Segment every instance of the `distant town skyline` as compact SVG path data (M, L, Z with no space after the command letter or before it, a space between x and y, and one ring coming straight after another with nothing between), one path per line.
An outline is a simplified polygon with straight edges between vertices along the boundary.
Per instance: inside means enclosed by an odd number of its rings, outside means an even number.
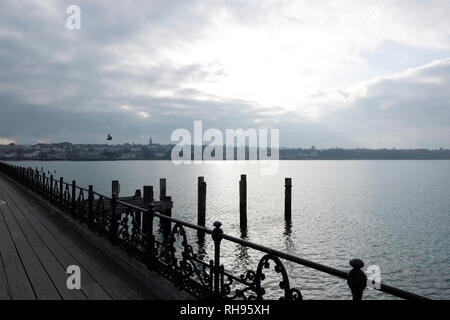
M149 142L148 144L133 144L129 143L121 144L75 144L64 142L51 144L17 145L12 143L8 145L0 145L0 160L70 160L74 161L93 160L173 160L173 153L177 152L173 144L161 144ZM288 148L282 147L273 149L269 148L246 147L240 156L238 150L243 150L235 145L233 149L223 146L223 160L253 160L260 159L264 154L274 156L273 160L306 160L311 159L322 160L371 159L450 159L450 149L439 149L435 150L423 149L355 149L332 148L324 149L313 146L306 148ZM186 149L192 155L187 158L196 159L211 159L211 151L206 151L206 144L195 158L194 145L192 145Z

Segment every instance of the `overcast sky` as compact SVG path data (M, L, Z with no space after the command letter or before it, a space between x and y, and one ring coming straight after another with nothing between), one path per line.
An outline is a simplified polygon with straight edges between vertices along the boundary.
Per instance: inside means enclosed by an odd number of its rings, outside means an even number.
M116 143L131 142L147 144L150 134L156 142L168 143L173 129L182 128L193 130L193 120L202 120L204 129L280 128L280 145L287 146L402 148L425 147L429 148L450 147L450 1L415 0L393 1L334 0L330 1L252 1L248 0L210 1L105 1L47 1L1 0L0 12L0 143L72 142L103 143L110 132ZM66 29L67 7L76 3L81 9L81 30Z

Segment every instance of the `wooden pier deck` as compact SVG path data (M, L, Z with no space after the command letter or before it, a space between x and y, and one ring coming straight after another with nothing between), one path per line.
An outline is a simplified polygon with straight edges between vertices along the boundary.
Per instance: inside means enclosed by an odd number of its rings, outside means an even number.
M81 300L100 299L104 300L119 299L181 299L190 298L186 294L179 292L172 284L155 273L149 272L148 278L144 281L115 261L113 257L101 251L98 246L93 244L70 224L60 219L23 187L0 173L0 300L20 299L45 300L64 299ZM81 289L68 290L66 283L69 274L65 272L69 265L78 265L81 270Z

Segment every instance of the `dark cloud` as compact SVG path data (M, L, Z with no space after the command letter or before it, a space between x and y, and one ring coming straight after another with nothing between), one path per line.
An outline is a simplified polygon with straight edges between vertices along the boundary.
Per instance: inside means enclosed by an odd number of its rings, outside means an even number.
M315 120L308 120L294 110L289 110L283 106L267 107L253 101L220 96L188 85L194 82L214 82L228 72L219 62L206 59L202 62L180 65L164 55L166 51L175 47L182 52L184 44L200 38L215 22L215 17L225 12L237 23L254 24L271 19L276 12L274 6L236 1L227 3L215 2L211 6L195 1L139 1L131 3L122 1L78 1L82 11L82 31L70 31L64 28L68 1L51 2L3 1L0 14L0 140L8 138L23 144L45 140L102 143L107 133L111 133L117 142L147 142L150 135L157 141L168 142L172 131L177 128L192 129L194 120L202 120L205 128L279 128L282 146L360 146L383 147L398 143L398 146L449 146L449 112L450 64L448 59L396 76L383 78L367 84L367 93L353 101L346 90L339 91L345 103L326 100L330 104L344 104L332 112L327 113ZM252 11L252 20L246 23L244 12ZM325 99L328 93L322 92L310 98ZM142 67L135 67L137 62L142 60Z

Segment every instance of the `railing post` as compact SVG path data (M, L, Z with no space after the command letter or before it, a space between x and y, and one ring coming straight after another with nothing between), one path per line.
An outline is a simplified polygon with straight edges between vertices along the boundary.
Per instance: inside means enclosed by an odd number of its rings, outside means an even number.
M367 277L362 269L364 265L363 261L359 259L352 259L349 264L354 268L349 271L347 281L348 286L350 287L353 298L354 301L358 301L362 300L363 292L367 285Z
M93 200L94 196L93 191L93 185L89 185L88 192L88 225L89 229L93 230Z
M220 246L222 238L223 232L221 228L222 223L218 221L217 221L213 223L214 227L212 234L212 238L214 242L214 291L216 298L216 299L220 299L221 288L220 287L220 269L221 271L220 264Z
M45 195L46 187L46 175L43 171L42 176L42 197L45 198L46 194Z
M117 219L117 215L116 211L117 207L117 194L115 193L112 194L111 203L111 218L110 237L110 242L114 244L116 240L118 227Z
M153 233L154 208L154 204L150 203L147 211L143 212L143 217L144 217L143 221L145 224L146 235L147 241L146 256L147 254L147 267L150 269L154 268L155 263L154 262L154 251L155 239Z
M64 188L63 190L64 186L63 177L60 177L59 184L60 191L59 196L59 207L62 208L63 208L63 202L64 192Z
M53 188L54 184L53 175L50 175L50 188L49 193L50 203L53 203Z
M71 206L71 211L72 217L76 218L76 181L74 180L72 181L72 185Z

